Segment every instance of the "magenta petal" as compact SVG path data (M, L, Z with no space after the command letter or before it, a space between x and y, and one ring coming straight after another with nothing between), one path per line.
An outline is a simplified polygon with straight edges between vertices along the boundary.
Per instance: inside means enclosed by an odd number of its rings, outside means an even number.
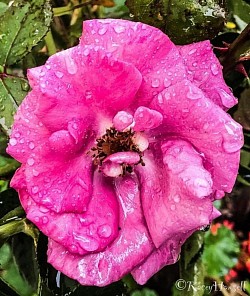
M240 149L243 143L242 127L237 123L226 113L219 107L212 102L196 87L188 81L184 81L169 88L156 97L152 103L152 108L157 110L163 114L164 118L162 126L154 130L154 135L160 134L160 136L169 134L186 139L192 143L200 153L204 153L206 162L206 167L212 172L214 183L214 189L230 192L234 184L238 171L238 166L240 154Z
M140 157L138 153L130 151L126 152L120 152L114 153L105 158L103 162L111 162L119 164L125 163L128 164L135 164L139 162L140 161Z
M38 204L56 212L74 212L81 213L86 210L92 194L92 165L91 160L82 156L69 159L61 157L58 152L52 153L49 147L42 147L43 152L36 150L30 154L25 167L25 173L23 177L27 182L27 189L30 195L34 200ZM19 190L19 187L15 187L15 175L12 181L12 186Z
M129 113L124 111L120 111L114 116L113 120L113 124L116 129L120 131L122 131L132 124L133 122L133 116Z
M33 222L43 233L59 243L72 253L81 255L96 251L101 251L115 239L118 233L119 211L115 193L110 183L98 173L97 173L94 179L94 189L92 198L86 211L82 214L72 213L57 214L47 208L36 203L29 195L26 189L22 189L18 190L22 205L27 213L27 218Z
M163 160L158 151L160 147L154 151L155 156L147 151L144 157L145 167L136 167L139 173L141 185L141 195L144 214L146 219L149 231L156 247L160 247L164 242L178 235L184 234L188 231L197 229L204 225L209 224L211 219L212 207L212 202L209 195L212 193L212 183L211 176L205 169L202 164L203 160L202 158L189 143L182 140L173 140L164 143L162 147Z
M222 67L215 55L214 55L210 41L203 41L201 42L178 47L182 56L187 69L188 77L195 85L202 89L208 98L221 107L226 110L232 107L237 103L237 99L233 95L231 91L224 81L222 70Z
M31 91L24 100L18 110L15 116L15 120L13 125L7 150L8 153L22 163L26 161L33 150L37 147L41 146L47 139L49 135L49 131L45 128L41 121L36 117L35 113L37 104L37 99L35 91Z
M133 64L139 70L143 77L142 84L136 97L135 107L149 103L152 99L154 95L173 84L186 78L186 70L181 57L179 51L166 35L156 28L137 22L129 22L125 20L118 19L114 20L108 19L103 20L98 19L83 22L83 35L79 43L83 46L96 44L97 46L101 46L114 57Z
M160 112L150 109L146 107L141 106L135 111L134 118L135 123L134 130L137 131L143 131L153 129L161 125L163 118L162 114Z
M193 231L189 231L191 232L183 233L180 235L176 234L173 238L168 240L162 244L159 248L154 250L146 259L143 263L136 267L131 273L133 277L139 285L144 285L149 279L166 265L174 264L177 260L181 250L182 243L191 235Z
M88 47L77 46L51 56L44 67L44 71L40 77L40 98L37 112L37 116L52 130L65 128L64 124L70 121L77 114L90 114L86 110L91 106L92 116L96 115L94 110L98 110L103 113L115 113L121 109L129 106L134 99L134 97L140 86L142 78L140 72L131 64L115 59L102 48L88 46Z
M116 178L116 188L121 207L121 216L120 225L121 229L118 237L107 249L99 253L87 255L83 257L76 256L65 251L63 247L50 240L48 254L48 261L57 269L80 282L83 285L91 285L104 286L118 280L123 276L130 272L133 268L141 262L153 251L154 247L150 239L146 226L145 226L140 204L140 199L137 182L133 177Z

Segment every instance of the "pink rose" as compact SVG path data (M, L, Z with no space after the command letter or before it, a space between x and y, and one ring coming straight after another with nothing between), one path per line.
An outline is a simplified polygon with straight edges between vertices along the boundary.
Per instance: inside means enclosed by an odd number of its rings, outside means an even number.
M7 152L23 164L13 178L11 184L19 193L20 199L29 219L49 238L48 261L56 268L83 285L103 286L120 279L130 272L138 283L142 284L165 265L174 263L177 259L182 244L195 231L210 222L220 214L213 206L212 201L231 191L237 174L242 137L241 127L225 111L237 102L223 79L220 63L214 55L209 41L177 47L159 30L144 24L121 20L92 20L84 22L83 34L79 45L51 56L44 66L28 70L28 76L32 89L17 111Z

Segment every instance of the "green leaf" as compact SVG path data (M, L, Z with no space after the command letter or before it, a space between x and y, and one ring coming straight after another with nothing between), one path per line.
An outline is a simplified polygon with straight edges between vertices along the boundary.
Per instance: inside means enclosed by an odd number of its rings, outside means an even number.
M10 133L10 129L13 122L13 117L18 107L26 95L29 89L29 85L26 79L3 74L0 74L0 124L4 132L8 134Z
M165 33L177 44L185 44L212 38L216 36L218 32L220 32L224 26L225 18L226 17L224 1L218 0L181 0L177 1L171 0L126 0L126 4L131 12L134 16L134 19L151 25L160 28Z
M12 238L10 242L3 244L0 250L0 263L1 269L0 278L12 289L20 296L29 296L36 295L37 286L38 284L37 267L35 257L35 248L33 243L33 239L28 237L24 235L19 235Z
M9 157L5 157L0 155L0 175L3 176L11 172L16 170L20 165L15 159Z
M10 2L8 8L1 17L0 28L0 46L1 50L0 57L0 65L12 65L22 58L45 36L49 29L50 24L52 20L52 11L49 0L15 0Z
M242 20L247 23L249 23L250 21L250 6L246 1L242 0L228 0L228 5L230 9L233 13L233 14L237 16Z
M202 296L204 291L203 289L204 279L204 268L201 257L203 250L203 240L204 234L200 232L196 232L188 239L182 248L180 263L180 275L179 280L177 280L173 289L173 296Z
M133 296L157 296L158 294L154 291L150 289L146 288L143 288L145 289L135 291L130 295Z
M209 232L205 235L205 245L204 252L202 257L208 276L213 277L218 277L223 276L228 273L229 269L233 267L236 264L238 255L240 250L239 244L233 231L223 226L222 226L217 230L217 234L215 235Z

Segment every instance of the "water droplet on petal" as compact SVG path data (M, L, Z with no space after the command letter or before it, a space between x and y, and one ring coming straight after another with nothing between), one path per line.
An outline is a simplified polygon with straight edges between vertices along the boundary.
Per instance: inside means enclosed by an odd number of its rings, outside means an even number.
M43 224L47 224L49 220L47 216L43 216L42 218L42 222Z
M172 83L170 79L166 78L164 80L164 85L165 87L169 87L171 84Z
M215 76L219 73L219 70L217 65L215 64L211 64L211 68L210 66L212 74Z
M62 78L64 75L62 72L58 71L56 71L55 74L58 78Z
M67 55L67 56L64 57L65 59L66 66L69 74L74 74L76 73L78 69L76 64L72 57L71 57Z
M198 50L194 48L195 49L190 50L188 54L189 55L195 54L194 53Z
M30 142L29 144L29 148L32 150L33 150L35 146L34 142Z
M33 158L30 158L27 160L27 164L31 166L35 163L34 159Z
M31 188L31 192L34 194L38 193L39 189L39 187L38 186L34 186Z
M9 142L11 146L15 146L17 144L17 140L15 138L11 138L9 141Z
M107 26L105 26L103 27L98 30L98 34L100 35L104 35L107 31Z
M232 121L225 123L225 126L227 133L223 133L223 147L226 152L231 153L238 151L242 146L243 142L242 137L241 128L236 122Z
M101 237L107 238L111 236L112 232L112 230L110 226L108 225L101 225L103 226L99 226L98 229L98 235Z
M115 25L114 27L114 31L119 34L125 31L125 27L120 25Z
M157 88L155 87L159 87L160 83L159 79L155 78L157 79L153 79L152 81L152 85L151 83L152 87Z

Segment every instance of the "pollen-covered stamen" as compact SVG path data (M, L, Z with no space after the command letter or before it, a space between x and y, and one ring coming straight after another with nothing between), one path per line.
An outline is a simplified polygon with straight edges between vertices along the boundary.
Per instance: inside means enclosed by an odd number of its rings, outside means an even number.
M128 162L124 161L124 162L120 163L124 175L127 172L131 173L133 170L133 165L139 165L137 164L145 165L142 158L143 154L139 147L135 144L133 140L134 138L135 132L131 130L125 131L119 131L113 127L109 128L111 129L106 129L106 133L102 137L97 139L96 142L97 142L96 146L92 147L91 150L93 153L92 155L94 164L101 167L107 158L109 156L115 154L119 152L133 152L138 154L138 161L132 165ZM111 159L113 162L112 158Z

